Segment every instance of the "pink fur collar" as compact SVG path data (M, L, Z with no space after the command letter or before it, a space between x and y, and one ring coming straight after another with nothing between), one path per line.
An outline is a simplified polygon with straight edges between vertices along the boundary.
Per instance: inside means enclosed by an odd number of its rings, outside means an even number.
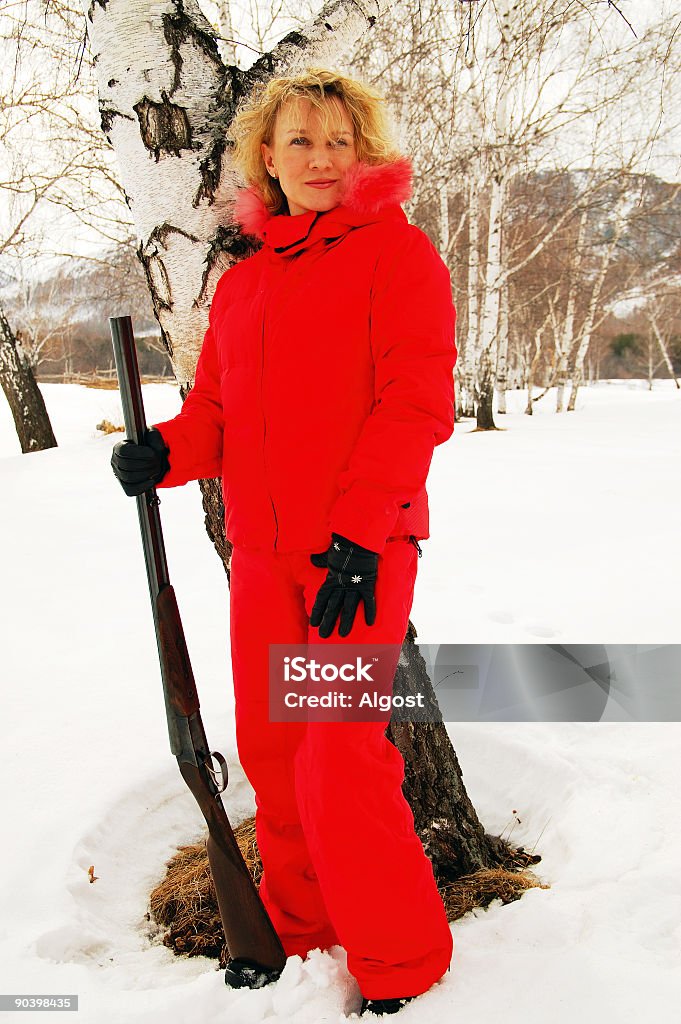
M388 204L401 204L411 196L413 170L410 158L402 156L390 162L374 165L359 161L351 167L344 176L341 195L341 205L355 214L372 216ZM264 202L257 185L237 190L234 208L234 219L246 233L264 239L264 228L273 217Z

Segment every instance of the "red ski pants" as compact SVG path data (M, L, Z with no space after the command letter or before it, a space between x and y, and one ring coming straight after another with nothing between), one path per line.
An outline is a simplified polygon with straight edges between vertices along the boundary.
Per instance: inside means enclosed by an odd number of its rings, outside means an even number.
M327 571L311 564L308 552L259 552L233 548L230 591L232 664L235 693L237 745L241 764L256 793L256 833L264 870L259 892L288 955L305 956L309 950L340 944L346 949L348 967L366 998L390 998L423 993L446 972L453 949L452 935L430 863L415 832L413 814L403 794L404 762L398 750L384 735L390 716L379 722L269 722L269 643L366 643L401 644L406 633L416 574L417 550L406 538L389 541L379 559L376 588L377 621L367 628L361 603L348 638L339 638L337 625L326 642L309 623L309 613Z

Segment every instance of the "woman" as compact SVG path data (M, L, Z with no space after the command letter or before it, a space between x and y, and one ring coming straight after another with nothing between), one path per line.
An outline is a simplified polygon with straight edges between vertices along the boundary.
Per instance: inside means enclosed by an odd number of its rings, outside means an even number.
M268 645L351 642L401 645L406 633L416 574L418 539L429 537L425 483L434 447L453 431L454 312L448 270L427 236L408 221L400 205L411 193L411 163L391 147L378 94L361 83L327 70L312 69L300 75L271 80L234 119L235 163L250 186L238 192L234 220L264 243L255 254L230 268L218 281L194 384L179 415L150 429L142 447L124 441L114 448L113 468L129 494L215 476L223 479L226 535L231 542L230 630L239 756L256 795L256 830L264 871L259 891L288 956L341 943L363 995L362 1012L393 1013L442 977L450 962L453 936L402 787L403 757L384 734L391 715L380 721L270 722L268 711ZM250 964L232 961L225 976L229 984L256 986L276 979Z

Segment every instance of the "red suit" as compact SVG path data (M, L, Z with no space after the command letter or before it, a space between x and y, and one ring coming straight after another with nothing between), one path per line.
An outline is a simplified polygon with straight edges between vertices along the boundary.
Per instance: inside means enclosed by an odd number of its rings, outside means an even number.
M434 446L450 438L454 423L454 313L449 272L427 235L408 221L400 205L410 194L411 165L406 157L374 167L358 162L346 173L341 204L326 212L271 216L254 188L239 191L235 220L265 242L258 252L229 269L218 282L193 386L178 417L157 425L169 449L170 470L160 486L173 486L203 477L222 476L227 536L233 545L230 592L232 658L239 756L256 793L256 829L264 870L260 893L288 955L341 942L364 996L377 999L420 994L444 974L452 953L452 937L429 862L414 831L412 813L401 791L404 761L384 734L389 712L383 722L270 722L268 714L268 652L270 643L403 643L413 596L418 551L409 538L429 537L426 480ZM308 557L329 547L332 530L379 554L375 623L367 628L361 607L345 641L335 631L325 642L308 622L312 603L327 574Z

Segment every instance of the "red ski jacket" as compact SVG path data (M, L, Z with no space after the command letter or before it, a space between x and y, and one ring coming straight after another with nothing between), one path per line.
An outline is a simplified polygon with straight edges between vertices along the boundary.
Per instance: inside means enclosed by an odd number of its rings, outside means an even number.
M327 549L332 530L380 554L389 536L429 537L426 479L435 446L449 439L454 427L455 316L448 269L424 231L409 223L400 203L410 196L412 168L406 156L378 166L357 162L346 172L341 203L330 211L271 216L255 187L239 190L234 214L244 231L265 241L256 253L227 270L218 281L193 386L178 416L156 425L168 446L170 469L160 486L175 486L197 478L222 477L226 535L235 546L284 552Z

